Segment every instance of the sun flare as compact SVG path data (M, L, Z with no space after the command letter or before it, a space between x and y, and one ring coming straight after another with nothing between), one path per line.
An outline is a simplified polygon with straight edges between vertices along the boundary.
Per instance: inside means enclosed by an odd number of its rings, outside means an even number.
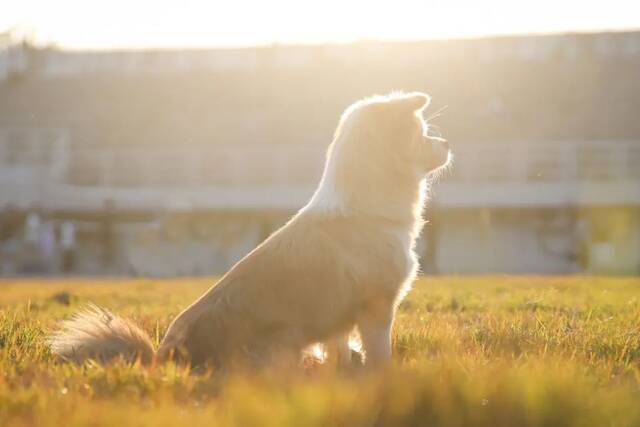
M498 0L488 0L482 3L462 0L426 2L413 0L399 0L392 4L360 1L342 2L334 0L311 4L289 0L263 2L244 0L223 3L202 1L164 2L115 0L108 3L94 2L26 0L5 5L0 16L0 31L13 28L42 44L52 43L67 48L118 48L244 46L277 43L309 43L346 42L362 39L404 40L411 39L468 37L495 34L632 28L640 26L639 15L631 10L630 1L612 0L605 9L583 2L569 1L509 2ZM574 13L579 5L580 13Z

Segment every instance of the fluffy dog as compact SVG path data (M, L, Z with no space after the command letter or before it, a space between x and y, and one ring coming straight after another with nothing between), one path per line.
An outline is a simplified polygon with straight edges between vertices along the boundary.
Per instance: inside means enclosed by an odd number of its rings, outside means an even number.
M329 148L322 178L313 197L293 218L235 265L217 283L173 320L156 353L146 334L132 323L98 307L91 308L66 321L50 340L52 352L64 358L77 361L92 358L104 361L117 357L164 361L174 356L196 365L225 366L239 359L264 365L283 355L299 355L302 349L315 342L331 342L330 355L341 363L350 361L349 332L357 325L368 365L383 365L391 358L391 333L396 307L409 290L418 267L414 244L423 224L421 214L425 203L428 178L450 161L450 150L445 140L430 137L422 113L430 98L423 93L393 93L387 96L376 96L356 102L344 112Z

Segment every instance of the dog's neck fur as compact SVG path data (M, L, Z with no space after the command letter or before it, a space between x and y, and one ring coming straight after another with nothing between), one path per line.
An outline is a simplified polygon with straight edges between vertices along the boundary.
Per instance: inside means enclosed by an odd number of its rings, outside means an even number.
M362 164L364 170L355 171L346 167L348 161L341 162L344 153L337 155L336 150L341 148L334 143L329 152L323 174L317 189L308 204L300 210L299 215L306 213L340 217L358 216L382 221L395 228L400 228L407 231L413 239L417 238L423 226L422 212L427 198L427 190L428 182L426 178L421 179L410 174L398 174L399 179L391 179L388 171L374 171Z
M374 181L361 195L339 190L336 184L335 170L334 172L328 163L318 187L309 202L300 211L300 215L306 212L334 216L362 216L397 224L409 228L418 235L423 223L422 214L427 198L427 180L416 181L410 188L397 188L395 192L384 194L375 194L376 190Z

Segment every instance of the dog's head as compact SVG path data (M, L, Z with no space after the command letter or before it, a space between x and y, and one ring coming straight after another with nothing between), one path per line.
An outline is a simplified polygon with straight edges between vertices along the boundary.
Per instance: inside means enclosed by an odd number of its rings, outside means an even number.
M354 150L361 150L361 155L374 161L384 163L377 165L403 173L411 173L421 178L446 166L450 162L451 154L447 141L441 138L429 135L429 127L422 114L430 102L429 96L419 92L411 93L393 93L387 96L377 96L365 99L354 104L346 110L341 120L336 140L337 144L351 145Z
M426 177L443 168L449 163L451 155L447 142L443 139L429 136L427 124L422 115L429 102L429 97L422 93L393 93L387 96L376 96L359 101L349 107L342 116L333 141L329 148L325 169L319 187L306 209L333 210L356 210L374 212L380 215L397 217L409 207L421 208L425 192Z

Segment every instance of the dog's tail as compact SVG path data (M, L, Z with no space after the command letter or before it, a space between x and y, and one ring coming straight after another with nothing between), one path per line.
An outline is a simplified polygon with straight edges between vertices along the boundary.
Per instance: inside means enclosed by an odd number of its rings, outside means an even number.
M139 360L145 364L151 363L155 358L155 352L153 344L150 338L142 329L126 318L120 317L105 309L94 305L90 305L85 309L77 313L69 319L62 322L59 329L50 336L48 342L52 353L64 359L80 363L88 359L93 359L105 363L114 359L120 358L130 361Z

